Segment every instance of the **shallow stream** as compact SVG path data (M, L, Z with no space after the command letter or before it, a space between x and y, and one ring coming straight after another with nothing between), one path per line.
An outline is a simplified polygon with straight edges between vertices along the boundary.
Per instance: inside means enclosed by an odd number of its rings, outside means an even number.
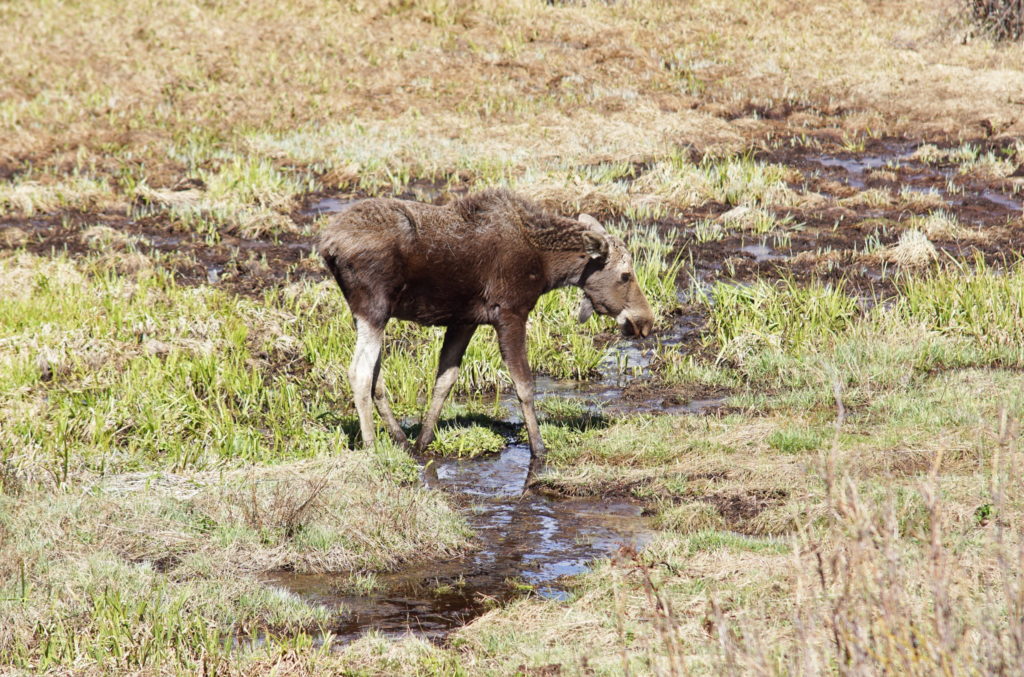
M527 446L513 443L496 456L470 460L441 459L434 467L438 488L454 493L478 539L478 548L464 557L442 562L432 562L378 577L378 590L367 594L337 593L341 577L329 575L301 575L281 573L268 577L268 582L291 591L312 602L340 611L342 621L331 630L337 641L349 642L371 630L390 636L411 633L437 639L482 614L497 603L528 593L561 601L569 596L562 577L584 572L592 559L610 556L621 546L642 547L652 538L651 527L639 504L625 500L561 499L532 494L520 498L530 455Z

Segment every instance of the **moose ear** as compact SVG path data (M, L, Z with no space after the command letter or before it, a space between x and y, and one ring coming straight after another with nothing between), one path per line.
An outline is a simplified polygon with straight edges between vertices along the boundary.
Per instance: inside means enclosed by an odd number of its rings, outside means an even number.
M586 225L590 228L600 233L604 234L606 231L599 221L594 217L588 214L579 214L578 221Z
M601 259L607 257L609 250L609 244L607 239L604 235L591 231L583 231L581 234L583 239L584 249L591 259Z

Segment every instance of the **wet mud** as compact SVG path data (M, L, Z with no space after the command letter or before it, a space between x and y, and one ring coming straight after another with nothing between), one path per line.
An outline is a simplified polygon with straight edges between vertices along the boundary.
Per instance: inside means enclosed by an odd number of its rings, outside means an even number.
M391 637L412 633L437 640L498 605L526 595L565 601L572 594L566 578L584 572L594 559L613 555L620 547L641 549L654 535L640 503L626 500L566 499L534 494L521 495L530 456L527 446L513 443L495 457L470 460L439 459L433 462L431 482L460 505L476 535L476 548L464 557L442 562L432 562L377 577L377 590L363 595L337 591L347 577L282 573L268 575L266 581L338 612L339 622L329 630L337 643L352 641L371 630Z
M734 205L708 202L680 217L659 221L659 228L680 238L680 253L694 262L694 277L705 286L720 280L746 282L757 279L842 280L850 292L862 298L880 298L894 293L893 278L896 271L863 254L871 246L894 245L910 220L940 210L952 216L965 230L958 234L930 233L929 238L939 251L950 258L971 261L977 256L996 267L1016 260L1024 248L1024 198L1024 167L1005 179L960 172L960 166L951 162L926 162L914 155L923 143L889 139L873 141L864 151L827 153L806 149L785 149L757 154L757 159L794 170L788 187L807 200L808 205L773 210L778 218L788 219L789 224L763 236L732 229L719 241L699 242L693 224L703 220L719 221ZM889 198L878 204L850 202L857 194L872 190Z
M59 215L46 215L28 219L12 219L0 217L0 252L21 249L38 255L82 257L139 253L148 258L152 264L168 269L182 285L219 285L235 293L260 297L266 288L304 279L323 279L325 275L320 262L312 257L313 245L310 237L299 233L287 233L266 238L252 239L223 234L212 241L203 234L182 230L154 216L133 219L122 214L73 212ZM90 244L85 236L95 225L110 228L119 233L116 240L102 245ZM17 232L18 236L5 241L4 232Z

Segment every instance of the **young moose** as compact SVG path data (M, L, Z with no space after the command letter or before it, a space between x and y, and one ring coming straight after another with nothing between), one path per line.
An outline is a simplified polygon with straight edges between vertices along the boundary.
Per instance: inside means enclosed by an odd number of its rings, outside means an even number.
M563 286L578 285L585 292L578 319L583 323L594 311L615 317L625 335L648 336L653 326L653 313L634 276L631 257L620 239L611 235L592 217L582 214L578 221L547 213L534 204L507 191L492 189L440 206L390 199L368 199L333 217L320 236L319 250L346 298L356 322L357 340L349 373L364 445L372 445L374 437L372 400L396 443L409 444L388 403L380 374L382 338L390 317L446 328L433 395L414 448L421 452L431 443L442 406L457 379L462 357L478 324L493 324L521 406L531 449L531 474L544 452L534 408L534 383L527 361L526 332L527 317L542 294Z

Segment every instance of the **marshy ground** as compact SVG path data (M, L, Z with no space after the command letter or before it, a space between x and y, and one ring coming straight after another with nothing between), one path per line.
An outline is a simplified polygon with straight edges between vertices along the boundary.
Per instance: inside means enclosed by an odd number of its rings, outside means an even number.
M292 0L282 3L152 5L139 2L0 6L0 431L0 670L65 674L734 674L1019 673L1024 666L1021 418L1024 413L1024 50L973 38L949 7L924 2L712 3L360 2L343 8ZM430 459L414 459L398 448L349 449L358 428L345 376L353 341L352 318L309 243L327 215L364 196L393 195L437 202L497 183L568 213L591 212L631 242L639 277L659 318L657 335L642 341L618 339L609 323L575 324L578 290L542 298L529 329L549 462L536 495L517 499L524 448L493 331L476 335ZM392 323L384 372L396 411L414 427L436 364L440 332Z

